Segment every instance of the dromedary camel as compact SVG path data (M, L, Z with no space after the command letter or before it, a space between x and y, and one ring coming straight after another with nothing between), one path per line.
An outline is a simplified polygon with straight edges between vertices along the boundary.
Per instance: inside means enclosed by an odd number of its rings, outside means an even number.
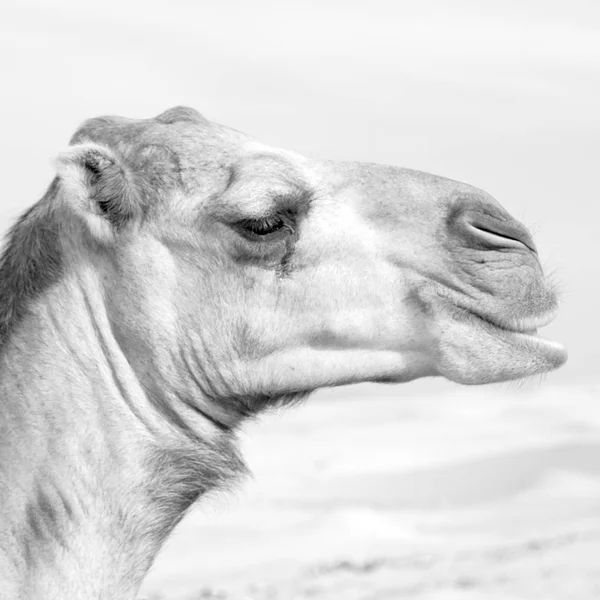
M236 450L235 432L241 421L268 407L297 400L317 388L364 381L399 382L436 374L457 382L477 384L523 377L558 367L567 359L562 346L536 337L534 329L553 319L556 297L545 281L530 233L486 194L467 185L416 171L372 164L319 161L260 144L235 130L211 123L192 109L178 107L146 121L104 116L85 122L57 162L57 176L46 193L14 226L0 263L1 402L0 407L0 599L5 600L132 600L161 545L192 503L209 490L229 483L245 470Z

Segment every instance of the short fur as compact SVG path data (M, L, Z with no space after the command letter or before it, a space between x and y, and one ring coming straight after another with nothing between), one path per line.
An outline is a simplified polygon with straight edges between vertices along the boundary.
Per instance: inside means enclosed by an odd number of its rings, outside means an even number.
M63 271L63 261L60 240L59 225L55 216L55 205L59 187L59 179L55 178L43 198L25 213L21 217L9 232L0 261L0 347L5 344L12 331L25 316L30 302L60 278Z

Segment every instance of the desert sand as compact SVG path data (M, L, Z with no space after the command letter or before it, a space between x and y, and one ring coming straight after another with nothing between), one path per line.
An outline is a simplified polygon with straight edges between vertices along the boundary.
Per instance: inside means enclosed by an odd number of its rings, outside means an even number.
M242 442L254 478L199 504L176 531L152 569L143 590L147 598L171 600L214 598L245 600L288 600L303 599L380 600L410 598L429 600L588 600L600 598L600 385L556 386L540 384L469 389L453 386L435 395L413 393L411 386L381 387L367 385L318 393L301 407L268 416L246 428Z

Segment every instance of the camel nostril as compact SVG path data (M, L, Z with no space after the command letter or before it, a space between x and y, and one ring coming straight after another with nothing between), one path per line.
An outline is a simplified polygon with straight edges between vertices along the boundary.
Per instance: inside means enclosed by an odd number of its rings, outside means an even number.
M530 233L522 226L515 222L498 221L494 218L490 224L488 219L483 223L480 218L475 221L467 221L467 225L471 232L479 241L492 248L521 248L525 247L535 254L537 254L537 250Z
M530 233L525 227L500 206L490 198L467 196L460 197L453 202L450 209L447 222L450 230L454 235L458 236L471 247L486 250L500 250L504 249L527 250L537 255L537 250Z

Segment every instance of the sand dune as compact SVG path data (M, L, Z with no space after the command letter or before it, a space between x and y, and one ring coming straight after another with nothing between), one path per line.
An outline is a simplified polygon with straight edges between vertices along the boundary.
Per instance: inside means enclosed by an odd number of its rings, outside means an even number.
M296 411L268 417L248 430L244 445L255 475L234 497L219 496L207 505L199 506L180 527L150 574L144 590L148 597L178 600L188 598L375 600L407 598L440 599L592 599L600 595L600 387L588 386L547 388L535 391L462 389L438 396L396 397L397 389L389 388L387 397L372 397L373 388L365 386L344 401L344 391L322 393Z

